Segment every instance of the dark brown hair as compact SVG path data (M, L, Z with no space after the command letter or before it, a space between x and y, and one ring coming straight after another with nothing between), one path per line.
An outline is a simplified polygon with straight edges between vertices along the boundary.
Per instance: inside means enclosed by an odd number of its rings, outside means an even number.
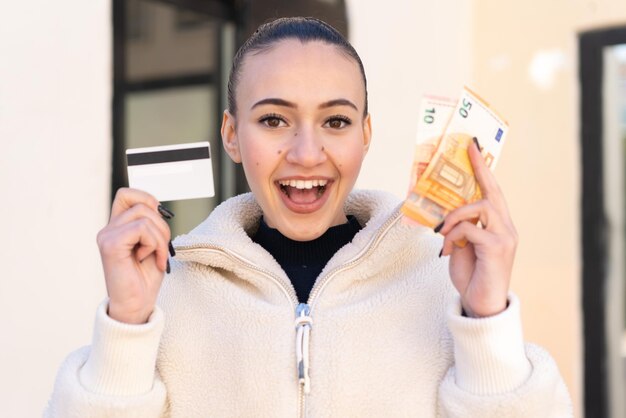
M364 68L361 60L356 51L340 32L328 24L318 19L309 17L290 17L288 18L280 18L261 25L240 48L234 57L230 73L228 85L228 110L232 115L236 115L237 104L236 99L236 91L239 81L242 63L247 55L261 53L272 47L275 43L287 39L297 39L303 43L313 41L321 41L328 44L337 46L340 50L353 59L358 65L364 82L365 98L364 115L368 114L367 83Z

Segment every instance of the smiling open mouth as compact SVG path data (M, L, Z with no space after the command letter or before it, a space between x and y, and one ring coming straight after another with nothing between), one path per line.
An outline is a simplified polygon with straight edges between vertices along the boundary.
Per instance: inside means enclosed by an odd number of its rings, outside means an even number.
M299 204L307 204L312 203L322 197L326 189L329 180L318 179L312 180L296 180L293 179L289 180L283 180L277 181L282 192L293 202Z

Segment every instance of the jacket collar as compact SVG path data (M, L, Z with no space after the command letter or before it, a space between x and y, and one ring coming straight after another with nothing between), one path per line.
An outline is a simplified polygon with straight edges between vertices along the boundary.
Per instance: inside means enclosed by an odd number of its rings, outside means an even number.
M214 209L211 215L189 233L176 238L173 243L177 250L177 259L215 265L224 268L234 268L231 262L195 251L178 251L178 249L191 249L214 248L224 250L257 265L275 272L282 277L284 274L272 256L249 238L256 231L262 211L251 193L246 193L227 200ZM384 192L376 191L355 190L348 197L345 204L345 212L355 216L363 228L354 238L352 242L341 249L333 258L327 267L339 264L357 256L369 243L378 230L392 217L397 215L397 209L400 202L395 196Z

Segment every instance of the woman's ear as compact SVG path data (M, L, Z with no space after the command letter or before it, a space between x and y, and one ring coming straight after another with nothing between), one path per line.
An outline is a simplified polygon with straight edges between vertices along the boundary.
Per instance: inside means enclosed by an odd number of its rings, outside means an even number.
M366 154L369 148L371 140L372 133L371 122L371 117L369 113L364 117L363 124L364 146L364 155Z
M236 124L235 117L227 110L225 110L223 116L221 131L222 141L224 148L232 160L236 163L241 163L241 157L236 129Z

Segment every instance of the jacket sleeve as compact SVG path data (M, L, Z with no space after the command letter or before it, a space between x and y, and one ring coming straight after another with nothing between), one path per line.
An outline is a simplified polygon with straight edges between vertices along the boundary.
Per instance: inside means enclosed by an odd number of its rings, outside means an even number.
M166 389L155 370L159 343L164 323L163 312L157 307L146 324L138 325L125 324L114 320L106 314L108 300L99 306L96 316L92 345L75 351L68 356L58 372L52 396L44 413L45 418L112 417L147 417L162 418L166 416Z
M459 298L448 313L448 324L454 343L454 363L447 372L439 388L439 401L440 417L525 417L573 417L573 409L567 389L561 377L556 364L549 354L541 348L531 344L524 344L521 325L519 301L514 295L510 295L509 305L505 311L492 317L478 319L461 316L461 306Z

